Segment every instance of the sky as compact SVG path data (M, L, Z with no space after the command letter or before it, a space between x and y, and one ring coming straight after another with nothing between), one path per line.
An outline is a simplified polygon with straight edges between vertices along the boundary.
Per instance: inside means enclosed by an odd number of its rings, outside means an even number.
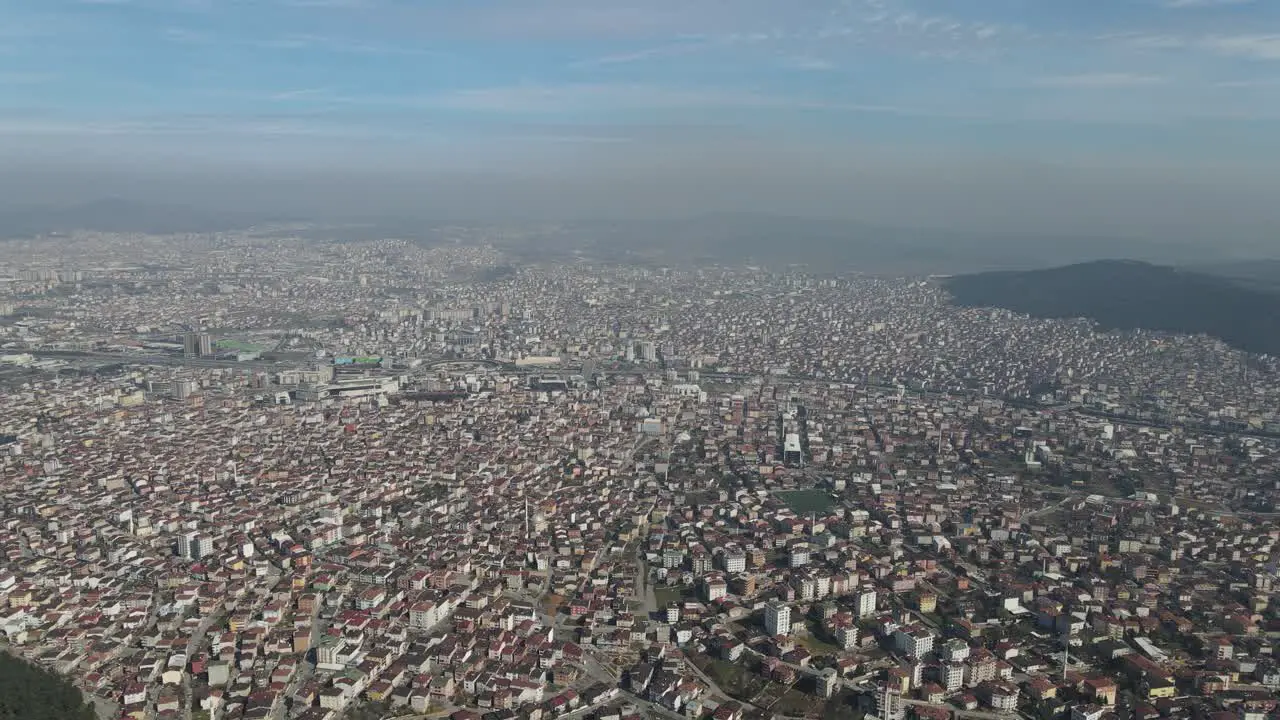
M1273 0L0 0L0 193L21 202L118 190L206 196L214 191L254 198L288 181L280 197L346 198L368 209L412 204L425 193L483 214L488 203L561 213L673 213L743 209L853 216L883 222L1007 229L1049 224L1080 231L1152 234L1219 228L1230 237L1280 236L1280 210L1270 196L1280 172L1280 3Z

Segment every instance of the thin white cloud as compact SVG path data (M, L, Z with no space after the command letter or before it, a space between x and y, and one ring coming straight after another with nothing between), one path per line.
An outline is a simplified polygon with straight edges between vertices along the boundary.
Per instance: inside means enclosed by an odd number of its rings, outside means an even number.
M193 45L198 45L209 44L213 41L213 37L205 33L180 27L168 27L163 30L161 34L164 40L180 44Z
M203 13L216 9L215 4L225 0L73 0L77 4L89 6L143 8L151 11Z
M288 7L305 8L348 9L367 9L376 6L376 0L281 0L281 4Z
M729 24L744 25L761 23L774 16L783 5L783 0L742 0L741 6L727 6L719 0L622 0L611 2L596 0L520 0L516 2L476 3L471 7L464 6L433 16L444 27L457 26L500 36L548 38L646 39L655 40L685 35L720 32Z
M1228 80L1215 83L1215 87L1226 88L1261 88L1280 87L1280 77L1276 78L1265 78L1241 80Z
M784 67L795 70L810 71L828 71L836 69L836 64L828 60L810 56L793 56L785 59L783 63Z
M435 55L439 53L419 47L363 41L336 37L308 34L290 34L266 40L250 41L241 44L264 49L292 51L314 50L361 55Z
M327 88L304 88L298 89L283 91L271 95L270 99L277 101L301 100L318 98L322 98L332 91Z
M1166 78L1160 76L1126 73L1087 73L1082 74L1051 76L1039 78L1034 83L1037 87L1052 88L1107 89L1129 88L1158 85L1168 82Z
M522 85L458 91L427 102L435 107L461 111L519 114L600 113L623 111L647 111L751 108L800 111L809 110L828 110L849 112L908 113L900 107L798 98L753 92L710 88L688 88L638 84L567 84L563 85Z
M571 84L554 86L540 85L525 85L457 91L440 99L438 104L449 109L491 112L527 113L631 109L664 109L775 105L778 101L754 93L676 88L636 84Z
M1164 5L1169 8L1176 9L1190 9L1209 8L1249 4L1253 3L1256 0L1165 0Z
M54 80L58 77L51 73L27 72L8 72L0 71L0 85L34 85L43 84Z
M1113 42L1134 50L1159 52L1172 51L1197 50L1227 57L1260 60L1280 60L1280 33L1254 33L1199 35L1187 35L1132 33L1101 35L1096 39L1103 42Z
M932 53L957 57L988 57L1001 48L1027 42L1035 35L1022 25L1006 22L977 2L952 15L921 11L912 0L615 0L501 0L450 5L448 11L429 3L385 3L390 10L377 22L397 22L396 30L453 37L514 38L522 41L553 40L590 42L592 46L616 40L639 46L578 61L574 67L631 63L735 46L769 46L758 59L768 63L787 55L828 55L827 51L868 43L909 54Z
M1222 55L1262 60L1280 60L1280 34L1242 34L1240 35L1216 35L1205 38L1201 44L1211 51Z
M138 119L73 120L19 116L15 117L0 117L0 135L25 136L82 136L87 137L132 136L214 136L302 138L341 138L354 139L376 137L377 133L366 128L302 120L202 117Z
M1175 35L1133 32L1131 33L1118 33L1101 35L1095 38L1098 42L1109 43L1115 43L1121 46L1140 51L1163 51L1187 48L1192 43L1187 38Z
M956 15L933 12L922 12L903 0L863 0L848 3L848 12L833 13L825 25L817 29L814 38L819 41L848 42L870 49L940 61L968 60L975 61L991 60L1033 42L1042 43L1045 39L1023 25L998 20L979 14Z
M276 123L242 122L223 123L183 122L176 120L78 120L41 119L35 118L0 118L0 132L4 135L49 136L86 136L90 137L113 136L192 135L211 133L221 135L288 135L295 132L305 132L314 136L314 128Z
M572 63L569 67L580 68L628 64L651 60L682 56L697 52L722 43L698 40L665 44L628 52L610 54Z

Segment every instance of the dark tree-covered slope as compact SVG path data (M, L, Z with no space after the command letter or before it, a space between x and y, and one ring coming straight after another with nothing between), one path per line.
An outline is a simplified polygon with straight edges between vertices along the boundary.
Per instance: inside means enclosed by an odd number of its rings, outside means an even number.
M4 652L0 652L0 720L95 720L95 714L91 705L86 704L81 693L66 680Z
M999 307L1041 318L1088 318L1109 329L1142 329L1214 336L1241 350L1280 355L1280 293L1246 287L1229 279L1134 261L1107 260L1042 270L980 273L949 278L946 282L956 304L973 307Z

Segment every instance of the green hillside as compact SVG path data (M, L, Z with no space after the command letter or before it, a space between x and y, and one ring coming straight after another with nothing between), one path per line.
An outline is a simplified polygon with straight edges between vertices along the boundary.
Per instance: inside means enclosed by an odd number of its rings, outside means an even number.
M86 703L80 691L64 679L4 652L0 652L0 720L96 720L92 706Z

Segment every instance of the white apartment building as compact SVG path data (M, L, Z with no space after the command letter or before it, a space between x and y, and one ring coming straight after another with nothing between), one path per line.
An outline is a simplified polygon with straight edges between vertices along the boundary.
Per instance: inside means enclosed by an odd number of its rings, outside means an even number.
M931 631L919 624L912 624L899 629L894 633L895 645L900 652L917 658L922 657L933 649L935 637Z
M765 614L765 627L770 635L790 635L792 619L790 607L782 603L776 602L766 603Z
M815 577L816 587L815 593L817 598L824 598L828 596L832 593L832 585L830 576L824 574Z
M809 564L811 559L811 551L808 545L801 543L791 548L789 556L789 563L791 568L798 568Z
M857 611L858 617L862 618L872 615L876 612L877 602L877 591L871 588L864 588L858 592L855 598L855 603Z
M746 568L746 557L744 553L738 552L731 552L723 554L723 563L726 573L733 574L737 574L745 572Z
M410 609L410 626L417 628L430 628L439 622L440 616L436 604L428 601L424 601L413 604Z
M971 649L969 645L961 640L952 638L945 643L941 651L942 656L946 661L955 663L962 662L968 658L971 653Z
M940 671L940 676L941 683L947 692L954 692L959 690L963 687L966 669L964 665L959 663L946 663L941 666Z
M711 578L706 583L706 595L709 602L714 602L719 599L724 598L727 594L727 583L723 580L719 578Z
M837 628L835 635L837 641L840 647L845 650L853 650L857 645L859 635L857 625L848 625Z
M811 577L801 577L794 582L797 593L797 597L802 601L810 601L814 599L816 595L816 581Z

